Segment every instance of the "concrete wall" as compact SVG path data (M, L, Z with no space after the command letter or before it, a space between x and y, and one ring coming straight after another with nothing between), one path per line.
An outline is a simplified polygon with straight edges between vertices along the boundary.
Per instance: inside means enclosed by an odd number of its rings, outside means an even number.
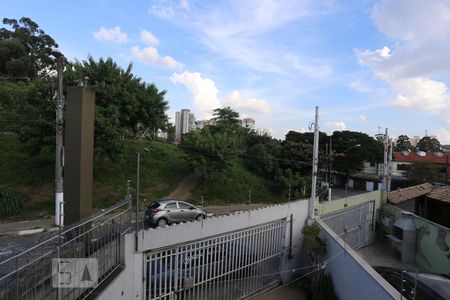
M432 273L442 273L450 276L450 229L415 215L414 214L417 232L416 259L416 263L425 270ZM388 232L392 232L392 225L401 215L401 209L392 205L384 205L381 215L381 218L384 229Z
M316 209L318 209L320 215L325 214L343 209L349 207L357 205L371 201L375 201L375 211L381 207L381 195L383 193L379 190L375 191L361 194L353 196L327 202L323 202L316 204Z
M400 299L400 294L367 263L328 227L324 222L319 220L319 224L322 228L321 235L327 241L328 259L330 260L326 269L332 277L334 287L339 299L352 300L357 300L361 299L370 300Z
M122 260L124 262L125 268L109 285L98 297L97 299L105 300L120 299L144 299L143 290L143 264L144 258L143 253L138 252L134 252L134 233L130 233L122 237L123 241L121 250Z
M415 220L417 231L417 242L416 263L430 272L446 274L450 276L450 229L422 218L417 216L416 215Z
M281 266L281 271L301 267L301 249L303 237L302 230L306 222L308 210L308 200L305 199L244 212L239 212L232 215L214 217L204 220L171 225L164 228L147 229L139 231L139 243L138 252L134 252L134 233L128 234L124 238L123 258L125 262L125 268L120 274L98 298L107 300L116 299L143 299L143 266L145 251L162 248L226 233L266 223L285 218L287 220L285 237L284 250ZM292 258L289 257L290 214L293 214L292 241ZM283 283L289 281L293 275L289 272L282 272Z

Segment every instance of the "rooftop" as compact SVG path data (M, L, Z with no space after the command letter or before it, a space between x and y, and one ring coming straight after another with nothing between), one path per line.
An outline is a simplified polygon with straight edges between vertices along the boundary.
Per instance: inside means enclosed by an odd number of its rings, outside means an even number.
M426 183L418 185L409 187L390 192L388 195L388 199L391 203L398 204L402 203L402 202L422 196L429 193L433 190L433 185L429 183Z
M447 159L450 159L450 154L448 153L436 152L438 153L426 152L419 151L417 152L410 152L404 151L402 152L394 152L393 155L394 161L401 162L429 162L439 164L444 164L448 163Z

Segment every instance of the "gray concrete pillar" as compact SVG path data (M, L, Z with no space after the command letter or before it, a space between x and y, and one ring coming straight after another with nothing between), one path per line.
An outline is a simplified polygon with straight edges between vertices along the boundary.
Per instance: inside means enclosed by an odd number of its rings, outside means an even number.
M84 87L67 87L67 90L65 141L65 164L64 169L65 225L69 225L85 217L89 216L92 212L92 196L93 174L95 104L95 93Z

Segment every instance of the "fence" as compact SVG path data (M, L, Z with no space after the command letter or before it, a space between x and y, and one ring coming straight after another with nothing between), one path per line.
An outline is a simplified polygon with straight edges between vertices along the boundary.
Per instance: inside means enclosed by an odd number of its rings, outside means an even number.
M92 216L57 232L44 241L37 244L18 254L0 262L0 299L83 299L89 296L95 288L108 278L111 273L121 267L121 236L131 230L131 200L124 200L115 205ZM53 287L52 276L52 260L56 258L95 258L98 262L98 280L89 288L70 287L60 288Z
M321 219L350 246L355 249L362 247L369 244L370 233L374 231L375 211L375 201L372 201L354 206L321 216Z
M277 221L198 241L158 251L153 251L147 254L145 260L145 299L241 299L281 282L280 270L286 222L286 218Z

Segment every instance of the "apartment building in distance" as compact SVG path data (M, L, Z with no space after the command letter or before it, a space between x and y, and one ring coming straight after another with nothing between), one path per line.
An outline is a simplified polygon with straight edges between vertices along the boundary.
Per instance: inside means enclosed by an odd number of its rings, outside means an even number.
M195 117L193 113L188 109L183 109L180 111L175 113L175 141L180 143L182 134L184 134L196 129L195 122Z

